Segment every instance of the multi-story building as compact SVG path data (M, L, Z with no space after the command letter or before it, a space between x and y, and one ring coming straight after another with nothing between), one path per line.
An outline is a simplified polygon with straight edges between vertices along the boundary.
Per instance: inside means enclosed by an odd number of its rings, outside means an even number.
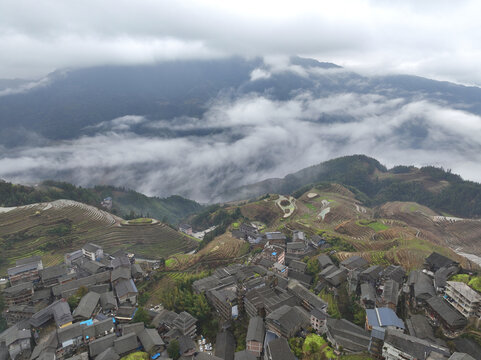
M234 286L230 288L225 288L217 290L212 290L207 292L207 297L217 311L222 317L223 319L228 320L236 316L235 312L237 311L237 294Z
M27 304L31 302L34 292L34 288L32 283L22 283L8 288L3 291L5 301L8 306L12 305Z
M310 323L313 328L314 329L319 333L325 333L327 330L326 325L326 321L328 316L325 312L318 309L312 309L310 313Z
M9 280L12 286L18 284L22 282L36 282L40 280L40 272L43 268L43 266L41 258L37 256L18 260L17 259L16 266L8 269L7 271L9 278Z
M103 257L103 249L99 246L95 244L91 243L88 243L83 246L82 251L83 255L93 261L95 261L98 259L102 259Z
M183 310L173 321L173 325L184 335L190 336L191 337L195 337L197 330L196 325L197 319L190 314L184 311Z
M256 357L260 357L261 355L264 343L265 328L264 323L262 317L256 316L250 319L247 333L246 338L246 348L250 351L255 354Z
M275 334L279 337L290 338L294 336L303 328L305 328L310 325L310 316L304 309L299 306L295 306L283 305L283 306L275 310L266 317L266 328L271 332Z
M481 295L466 284L462 282L448 281L445 292L445 299L466 318L481 318Z

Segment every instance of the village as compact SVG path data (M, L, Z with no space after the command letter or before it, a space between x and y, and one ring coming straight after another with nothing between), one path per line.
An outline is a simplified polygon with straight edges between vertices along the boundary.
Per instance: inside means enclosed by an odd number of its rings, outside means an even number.
M452 276L465 272L457 262L435 252L425 259L424 267L407 273L401 265L373 265L361 257L355 255L339 262L328 242L319 235L309 236L297 229L288 237L282 232L260 232L254 223L242 223L231 235L249 243L252 251L248 261L212 269L210 275L192 282L194 293L205 295L220 324L216 337L208 340L197 330L198 319L186 311L176 313L159 305L146 310L140 307L137 285L148 279L163 266L160 261L143 259L132 254L119 251L108 254L99 246L89 242L79 250L66 254L62 264L44 268L41 257L18 259L2 282L5 307L3 314L9 327L0 336L0 360L16 359L45 360L65 359L80 360L116 360L140 351L147 353L151 359L248 360L293 360L299 357L296 341L314 342L312 353L319 359L349 358L350 354L358 354L360 359L376 359L471 360L477 358L469 354L470 342L465 343L466 353L455 352L450 340L458 337L466 327L477 327L481 319L481 295L464 282L449 280ZM334 311L337 298L346 290L350 307L363 318L350 321ZM246 319L247 328L242 350L237 351L239 340L232 334L232 326L241 319ZM147 312L139 322L139 312ZM190 231L186 224L181 231Z

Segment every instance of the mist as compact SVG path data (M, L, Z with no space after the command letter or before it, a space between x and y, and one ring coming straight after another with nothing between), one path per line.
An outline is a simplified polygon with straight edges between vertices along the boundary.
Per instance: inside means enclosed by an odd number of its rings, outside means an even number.
M208 109L201 118L183 117L168 120L148 118L140 115L130 114L98 124L94 135L84 136L71 140L6 150L0 158L0 178L14 182L33 184L44 179L66 180L82 186L105 184L128 187L149 195L162 196L177 194L203 202L226 200L218 196L227 190L268 178L279 177L335 157L353 154L365 154L375 158L388 167L402 164L419 166L432 165L448 168L467 179L481 181L481 175L476 170L481 160L481 118L475 114L421 98L416 99L392 98L377 94L341 93L329 96L317 96L306 90L285 101L274 100L265 95L250 94L237 98L219 96L210 102Z

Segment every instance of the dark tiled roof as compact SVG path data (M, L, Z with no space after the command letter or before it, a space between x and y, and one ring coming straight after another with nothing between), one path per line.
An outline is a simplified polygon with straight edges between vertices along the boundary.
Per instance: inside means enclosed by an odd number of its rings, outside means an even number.
M305 272L307 265L306 263L299 261L295 260L291 260L289 264L289 270L294 270L303 273Z
M244 351L239 351L234 354L234 360L255 360L257 359L255 355L251 352L247 350L242 350Z
M58 278L67 274L67 270L65 265L64 264L60 264L60 265L53 266L45 268L44 269L40 271L40 276L43 282L53 279Z
M150 352L154 347L159 346L163 346L165 345L159 334L156 329L149 329L145 328L138 336L142 344L142 345L147 352Z
M58 339L59 343L62 343L69 340L82 337L82 328L85 326L79 323L74 323L76 324L73 324L57 330Z
M311 310L310 315L315 317L316 319L323 320L327 319L328 315L324 312L318 309L315 308Z
M443 267L447 267L453 265L457 265L458 263L436 252L432 252L426 259L426 262L429 266L435 270L436 270Z
M434 332L426 317L424 315L416 314L418 315L413 315L408 319L406 320L406 324L410 335L422 339L429 339L433 341L435 340Z
M282 338L281 338L270 341L267 346L271 356L272 360L296 360L296 358L290 349L290 348L286 340Z
M121 326L122 330L122 334L125 335L132 333L134 333L138 335L145 329L145 326L143 322L138 322L136 323L132 323L124 324Z
M24 258L17 260L16 261L16 266L18 266L33 263L38 263L42 260L40 256L33 256L25 258Z
M108 347L108 348L101 352L95 359L96 360L116 360L120 359L120 357L115 351L112 347Z
M179 351L181 355L193 349L197 349L196 348L195 342L188 336L184 335L182 336L180 336L178 340L179 344Z
M348 350L356 352L361 351L367 351L369 344L370 340L370 336L368 332L362 328L344 319L340 319L328 318L327 323L328 328L329 332L335 340L337 344Z
M113 330L114 330L115 326L113 320L113 318L108 318L95 323L94 323L93 327L94 327L96 337L100 336L105 335Z
M327 307L327 303L318 296L311 292L305 287L295 280L289 280L288 290L291 292L299 299L308 303L313 308L323 309Z
M3 291L5 294L10 296L14 296L23 292L28 290L31 291L33 290L33 284L29 282L24 282L26 283L21 283L5 289Z
M371 283L362 283L361 286L361 300L367 302L375 302L376 300L376 293L374 287Z
M235 341L234 337L230 331L224 331L217 334L216 338L215 349L215 355L225 360L234 360L235 346Z
M321 267L323 269L329 265L333 265L333 263L331 259L328 255L324 254L321 254L317 259L319 264Z
M399 293L399 285L396 281L392 280L388 280L384 283L384 287L382 295L383 301L386 303L391 303L395 305L397 305Z
M121 256L117 257L111 261L111 265L114 269L122 266L130 268L131 264L129 258L126 256Z
M247 332L246 339L248 341L255 341L260 342L262 343L264 338L265 332L265 328L264 323L262 318L258 316L257 316L250 319Z
M395 281L399 284L403 284L403 279L406 273L405 269L402 266L390 265L389 266L385 268L381 274L381 276L385 279L391 279Z
M100 302L103 309L106 310L112 309L116 307L117 307L117 301L112 291L108 292L106 292L101 294L100 297Z
M94 292L89 292L81 298L78 306L73 312L72 316L87 319L91 317L100 299L100 295Z
M117 338L116 334L111 334L104 337L95 340L89 343L89 352L91 357L94 357L98 355L106 349L113 346L114 342Z
M355 255L341 262L341 265L351 270L362 268L368 265L368 263L366 260L359 256Z
M435 290L431 279L429 276L418 270L412 270L409 276L408 283L413 284L414 288L414 294L417 300L426 300L435 295Z
M83 246L83 249L89 252L93 252L93 253L100 249L101 249L101 247L95 244L91 243L88 243Z
M424 359L426 354L428 354L433 351L433 352L437 352L446 356L449 356L450 354L449 350L436 344L417 338L404 334L400 331L392 330L387 330L386 333L385 340L384 341L397 349L409 354L415 358Z
M126 335L121 336L114 340L114 348L116 352L120 355L125 354L134 350L139 347L138 343L137 336L135 333L131 333Z
M124 280L118 281L120 282L115 285L115 290L118 297L122 297L129 294L137 294L138 292L136 287L132 279L128 279L130 280Z
M310 322L309 316L306 311L298 306L293 307L285 305L275 310L266 317L266 322L273 324L281 330L281 332L286 333L290 337L294 335L296 331L303 327L308 325Z
M118 267L113 270L112 269L111 277L111 281L113 282L119 279L130 279L131 277L131 272L130 265L129 263L129 267Z
M441 297L438 296L434 296L427 300L427 303L438 315L440 317L451 327L462 327L466 325L467 321L465 317Z
M306 274L295 271L289 271L288 276L289 279L293 279L298 281L303 284L303 285L308 286L311 284L313 279L311 275Z
M456 352L451 355L451 357L447 360L475 360L473 357L468 354L464 353Z

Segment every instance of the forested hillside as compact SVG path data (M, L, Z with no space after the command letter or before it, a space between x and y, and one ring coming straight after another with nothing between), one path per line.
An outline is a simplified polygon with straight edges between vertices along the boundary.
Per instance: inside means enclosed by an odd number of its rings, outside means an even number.
M355 155L334 159L302 170L288 175L282 179L270 179L231 191L223 196L236 200L244 198L250 198L268 193L275 193L299 195L315 184L335 182L349 187L364 204L369 206L378 205L390 201L410 201L419 203L438 211L461 217L476 218L481 217L481 184L464 180L458 175L452 174L450 170L446 170L430 166L419 168L412 166L397 166L389 170L376 160L363 155Z
M113 197L113 206L110 212L125 218L132 218L142 216L142 215L152 217L174 224L176 224L184 218L201 210L202 206L196 202L179 196L171 196L167 198L149 197L132 190L121 188L117 188L110 186L99 186L92 188L84 188L75 186L64 182L46 181L35 187L13 184L6 182L0 182L0 206L5 207L19 206L41 202L46 202L61 199L65 199L72 200L95 206L100 208L102 199L109 197Z

